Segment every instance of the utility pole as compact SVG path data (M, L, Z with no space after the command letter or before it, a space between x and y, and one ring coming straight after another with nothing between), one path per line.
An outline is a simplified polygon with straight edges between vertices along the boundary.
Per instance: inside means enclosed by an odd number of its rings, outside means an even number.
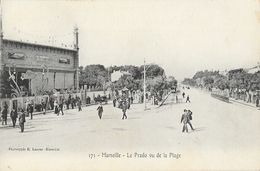
M76 74L75 72L76 75L75 84L77 92L78 94L79 90L79 48L78 35L79 35L78 31L78 27L75 27L74 29L75 41L76 57L75 64L76 72L75 70Z
M144 103L143 101L144 105L144 110L146 110L146 67L145 58L144 60L144 82L143 86L144 94L144 99L143 97L144 101Z
M2 57L3 53L3 35L2 20L2 2L1 1L3 0L0 0L0 73L2 73L3 69L3 64L2 66L3 62L3 55Z
M3 0L0 0L0 87L2 90L3 81L2 77L4 68L3 63L3 35L2 20L2 3L1 1ZM0 96L2 96L2 92L3 93L1 89L0 91Z

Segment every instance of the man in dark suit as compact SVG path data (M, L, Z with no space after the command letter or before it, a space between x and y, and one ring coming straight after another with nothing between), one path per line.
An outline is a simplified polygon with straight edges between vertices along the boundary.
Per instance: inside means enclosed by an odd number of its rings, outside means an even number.
M33 112L34 108L33 110L33 104L30 104L29 107L29 114L32 121L33 118Z
M12 109L10 116L13 124L13 129L15 127L17 118L18 117L17 114L18 116L17 111L16 109Z
M187 122L190 126L193 131L194 129L190 121L192 120L192 113L189 109L187 112L188 114L188 118L189 118Z
M181 119L181 123L183 123L183 127L182 132L186 132L184 131L188 132L188 129L187 124L189 120L188 114L186 109L184 109L184 113L182 115Z
M190 99L189 94L186 99L186 103L189 102L190 104Z
M24 132L24 123L26 122L25 118L25 114L23 110L22 108L19 114L19 123L21 130L21 132Z
M60 111L62 115L64 115L63 108L64 104L64 100L62 99L59 105L59 110L57 115L59 115Z
M8 106L7 104L6 101L2 111L2 125L5 125L3 124L7 125L7 120Z
M128 105L125 99L124 101L123 99L122 104L122 109L123 115L122 120L124 120L124 118L127 119L126 110L128 109Z
M98 113L98 115L100 119L102 118L103 108L102 104L101 102L98 108L97 107Z

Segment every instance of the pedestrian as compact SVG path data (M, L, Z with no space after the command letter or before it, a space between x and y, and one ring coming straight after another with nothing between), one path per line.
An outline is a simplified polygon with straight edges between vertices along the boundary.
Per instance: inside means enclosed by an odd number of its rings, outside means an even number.
M256 107L260 106L259 105L259 97L257 97L256 102Z
M64 114L63 110L64 102L62 99L60 105L59 103L59 108L58 115L59 115L60 111L63 116Z
M98 115L100 119L102 118L103 108L102 104L101 102L97 109L98 111Z
M126 109L130 109L131 101L130 97L129 99L128 97L127 106L128 108Z
M124 120L124 118L127 119L126 111L128 107L127 102L126 101L122 101L122 109L123 115L122 120Z
M191 110L189 110L187 111L188 117L188 121L187 122L193 131L194 131L194 129L190 121L192 120L192 114Z
M67 109L69 109L69 105L71 104L71 95L69 95L67 102Z
M182 93L183 98L185 98L185 92Z
M26 122L25 118L25 114L23 109L21 109L19 113L19 125L22 133L23 131L24 133L24 123Z
M43 114L45 115L46 113L46 104L44 100L42 99L41 103L42 107Z
M75 103L75 100L73 96L71 100L71 106L73 110L74 108L75 104L74 106Z
M116 107L116 98L114 98L113 101L113 107Z
M90 104L91 103L91 99L88 95L87 100L87 104Z
M59 111L59 107L56 99L54 102L54 113L58 115Z
M190 101L189 94L186 98L186 103L189 102L190 104Z
M18 117L17 110L16 109L12 109L11 114L10 112L11 121L12 119L13 129L15 127L17 118Z
M176 103L178 103L178 96L176 94Z
M183 127L182 132L186 132L184 131L188 132L188 128L187 125L189 118L188 119L188 114L186 109L184 109L184 113L182 115L181 119L181 123L183 123Z
M3 124L7 125L7 120L8 106L6 102L5 102L2 112L2 125L5 125Z
M133 99L134 101L133 96L131 96L130 99L131 100L131 104L133 104Z
M50 105L52 111L54 108L54 100L51 96L50 101Z
M30 104L29 107L29 114L32 121L33 118L33 112L34 108L33 110L33 104Z
M81 108L82 105L82 103L79 97L78 102L78 111L82 111L82 106Z

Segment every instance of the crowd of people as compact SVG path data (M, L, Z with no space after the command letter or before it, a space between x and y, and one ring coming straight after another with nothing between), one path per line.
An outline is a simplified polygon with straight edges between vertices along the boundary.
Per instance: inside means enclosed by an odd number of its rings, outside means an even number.
M70 109L78 108L78 111L82 111L82 102L80 98L81 97L76 96L75 98L70 95L67 99L50 99L49 104L48 104L53 112L58 116L61 115L63 117L65 106L67 110ZM33 120L34 105L31 103L27 103L26 101L26 106L25 110L21 108L15 109L14 107L11 111L10 116L12 123L13 128L15 128L18 117L19 125L22 133L24 130L24 124L26 121L25 117L27 113L31 120ZM120 95L122 96L115 96L112 102L113 102L113 107L121 108L122 112L122 120L127 119L127 112L130 108L131 104L133 104L133 97L129 97L125 94ZM183 128L182 132L188 132L188 130L187 123L191 128L193 131L194 129L191 123L192 117L192 112L189 110L185 109L183 114L182 115L181 119L181 123L183 123ZM6 102L5 103L2 110L1 111L2 125L7 125L8 106ZM99 119L102 119L102 117L104 110L102 103L100 101L97 110L98 115ZM46 100L42 100L41 103L42 111L44 115L46 114L47 106ZM181 95L184 100L186 97L186 103L191 101L190 100L189 95L185 96L186 95L184 91ZM176 94L176 102L178 102L178 97Z
M17 120L18 117L19 125L22 133L23 131L24 133L24 124L26 121L25 117L25 113L23 109L21 108L17 109L19 110L15 109L12 109L10 115L12 123L13 128L15 128ZM8 106L6 102L5 103L2 110L1 109L2 117L2 125L7 125L7 120L8 110Z
M22 107L18 108L14 107L11 111L10 113L10 117L12 122L12 127L15 128L17 120L18 117L19 125L22 133L23 131L24 133L24 124L26 121L25 117L27 113L31 120L33 120L34 110L34 106L32 102L25 102L25 109L21 108ZM67 100L63 99L61 99L59 103L57 99L53 100L52 101L51 99L49 104L51 109L51 111L52 109L57 116L61 115L59 114L64 115L64 113L63 111L65 106L63 105L66 104L68 110L69 108L73 109L77 107L78 107L78 111L82 111L82 104L81 100L77 95L76 98L74 98L70 95L68 99ZM1 114L2 125L7 125L8 113L8 109L9 107L7 103L8 102L4 102L3 109L0 108ZM47 106L46 102L43 100L42 99L41 104L42 111L44 115L46 114Z

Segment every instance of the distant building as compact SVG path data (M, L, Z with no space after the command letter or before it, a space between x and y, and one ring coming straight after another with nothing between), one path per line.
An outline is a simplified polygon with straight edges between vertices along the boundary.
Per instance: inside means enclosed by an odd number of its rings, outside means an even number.
M113 71L113 73L111 75L111 81L114 82L118 80L124 75L132 75L128 72L124 71Z

